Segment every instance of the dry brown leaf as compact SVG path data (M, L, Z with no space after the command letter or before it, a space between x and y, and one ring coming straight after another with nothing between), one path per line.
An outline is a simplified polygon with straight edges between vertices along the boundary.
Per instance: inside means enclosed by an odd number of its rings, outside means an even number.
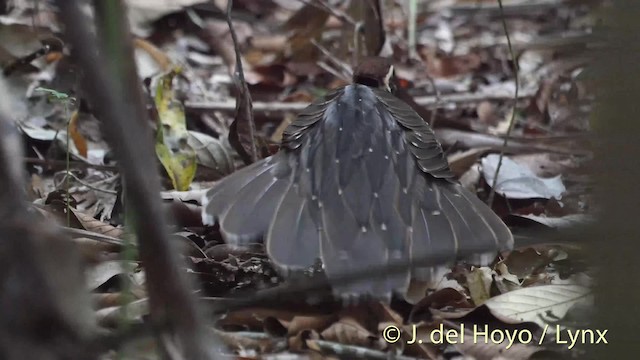
M160 68L161 72L166 72L170 70L173 64L170 58L160 49L148 41L140 38L134 38L133 43L135 47L144 51L153 59Z
M79 154L85 158L87 157L88 147L87 141L78 129L78 122L77 124L78 116L78 112L76 109L73 113L69 122L68 129L69 127L69 135L73 141Z
M520 279L525 278L542 268L548 265L552 260L544 254L538 252L532 248L528 248L521 251L515 250L510 253L504 261L510 272L515 275Z
M345 316L320 333L325 340L342 343L343 344L370 347L381 350L380 349L385 349L384 342L381 342L377 335L372 333L368 330L355 319L349 316Z
M310 40L319 38L324 30L324 26L329 16L328 12L324 11L319 11L314 5L306 4L290 17L284 25L285 29L292 31L288 44L288 49L284 51L296 61L316 61L318 50L311 44Z
M323 331L325 329L334 322L336 321L337 315L332 314L330 315L299 316L295 316L288 324L287 328L289 336L295 335L305 330L313 330L317 332Z
M123 312L122 306L114 306L96 311L96 318L98 325L106 327L114 327L122 321ZM143 317L149 313L149 308L148 297L143 299L137 300L132 302L127 305L126 313L128 317L128 321L134 322L141 322Z
M301 315L297 312L293 311L264 308L249 308L231 312L217 322L221 326L241 326L254 329L258 328L262 328L263 320L269 317L275 318L281 321L290 322L295 317Z
M471 298L476 306L478 306L482 304L491 297L490 291L493 280L492 275L492 270L487 267L482 267L478 268L474 267L466 276L467 284Z
M71 209L73 214L80 223L82 229L96 233L116 238L121 238L124 232L122 228L117 228L109 224L96 219L80 211L74 210L76 209Z
M476 108L476 111L478 116L478 120L483 124L490 126L496 126L498 119L495 106L491 102L487 101L481 101Z
M270 337L265 334L261 336L261 334L236 332L229 332L213 329L214 333L218 337L231 349L238 351L252 350L261 353L270 353L284 350L286 346L286 341L283 339L275 339Z
M488 147L479 147L477 148L472 148L465 151L455 153L448 156L448 160L451 170L457 177L461 176L469 170L478 160L481 157L492 148Z

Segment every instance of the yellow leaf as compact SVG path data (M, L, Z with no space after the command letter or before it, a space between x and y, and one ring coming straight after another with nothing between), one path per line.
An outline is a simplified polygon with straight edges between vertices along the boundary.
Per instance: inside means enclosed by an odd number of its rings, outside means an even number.
M164 143L156 143L156 153L159 159L171 180L175 190L180 191L185 191L189 189L189 186L195 176L197 165L195 151L190 148L185 152L172 152Z
M154 78L155 90L155 95L154 99L160 122L157 132L155 148L157 156L165 169L175 189L179 191L184 191L188 189L195 175L197 165L196 160L196 152L188 143L188 135L183 105L175 97L173 89L173 80L182 70L177 67L166 73Z

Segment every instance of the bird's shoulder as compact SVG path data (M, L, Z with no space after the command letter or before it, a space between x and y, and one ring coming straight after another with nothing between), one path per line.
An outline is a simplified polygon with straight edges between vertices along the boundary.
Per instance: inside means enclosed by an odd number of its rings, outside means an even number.
M432 129L422 117L406 103L388 91L359 84L352 84L334 90L310 104L297 117L283 132L282 148L289 150L298 149L304 142L305 137L312 136L321 130L319 124L334 116L352 117L354 112L369 107L375 107L375 111L368 112L370 116L367 121L385 122L397 129L394 133L398 134L416 161L418 166L423 172L436 178L449 179L454 177L441 146Z

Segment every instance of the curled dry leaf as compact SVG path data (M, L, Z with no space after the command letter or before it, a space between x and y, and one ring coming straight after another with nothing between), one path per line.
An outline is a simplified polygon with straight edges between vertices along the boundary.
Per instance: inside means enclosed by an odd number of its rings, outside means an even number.
M375 348L376 349L382 349L387 348L385 344L377 335L372 333L352 317L346 316L330 326L321 333L322 337L327 340L349 345L356 345Z
M83 212L72 209L73 214L79 222L82 229L96 233L116 238L120 238L123 234L123 228L117 228L109 224L96 219L95 218L84 213Z
M521 279L525 278L540 270L549 264L553 260L545 253L539 252L532 248L527 248L523 250L515 250L510 253L504 261L504 263L512 274Z
M114 260L116 261L108 261L97 264L86 270L87 286L92 290L97 288L115 276L119 275L132 273L137 266L137 263L128 261Z
M487 152L492 149L489 147L480 147L478 148L472 148L465 151L457 152L448 156L448 160L450 167L451 171L459 178L464 174L476 163L479 158Z
M429 295L416 304L411 311L409 317L409 321L414 323L420 320L428 321L432 318L430 310L434 309L441 309L445 308L452 309L469 309L474 307L467 299L467 296L461 292L452 288L443 288Z
M496 274L494 277L494 282L500 293L504 293L515 290L520 288L521 283L517 276L509 272L507 265L503 262L501 262L496 265Z
M295 316L288 324L287 328L289 336L297 334L302 331L307 330L313 330L319 332L324 330L331 324L335 322L337 318L337 316L333 314L329 315L300 316Z
M274 339L263 333L245 332L229 332L213 329L214 334L218 337L231 349L244 353L258 352L262 354L283 351L286 347L286 341L283 339ZM251 356L246 358L247 359L256 357ZM244 357L238 357L238 359L244 359Z
M117 306L101 309L96 312L96 318L98 325L106 327L114 327L118 324L123 321L123 315L127 316L126 320L132 322L141 323L144 316L148 315L149 311L149 305L148 298L143 298L145 299L136 300L124 306ZM126 309L122 308L126 306Z
M491 297L490 291L493 280L492 276L493 272L489 267L481 267L479 268L473 268L466 276L468 289L471 297L476 306L483 304L487 300Z
M195 152L197 164L200 165L199 170L204 166L207 170L207 180L217 180L233 172L235 168L232 153L233 149L230 147L229 143L212 137L206 134L194 131L188 131L188 135L187 142Z

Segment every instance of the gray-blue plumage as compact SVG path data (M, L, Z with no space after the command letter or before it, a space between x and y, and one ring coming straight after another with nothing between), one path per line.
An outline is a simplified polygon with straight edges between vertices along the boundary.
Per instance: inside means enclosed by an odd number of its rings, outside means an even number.
M455 182L441 148L432 131L423 119L405 103L386 91L359 84L353 84L337 90L306 108L284 132L280 152L239 171L222 180L207 193L203 216L211 223L214 218L220 223L222 232L228 242L239 244L264 238L268 254L278 269L289 271L303 269L313 265L319 257L329 280L341 274L398 261L414 259L435 253L450 261L456 260L458 251L466 246L485 246L496 251L512 247L512 235L501 220L482 202ZM334 289L338 294L384 296L394 292L406 292L411 277L428 281L433 272L427 267L350 285L334 284Z

